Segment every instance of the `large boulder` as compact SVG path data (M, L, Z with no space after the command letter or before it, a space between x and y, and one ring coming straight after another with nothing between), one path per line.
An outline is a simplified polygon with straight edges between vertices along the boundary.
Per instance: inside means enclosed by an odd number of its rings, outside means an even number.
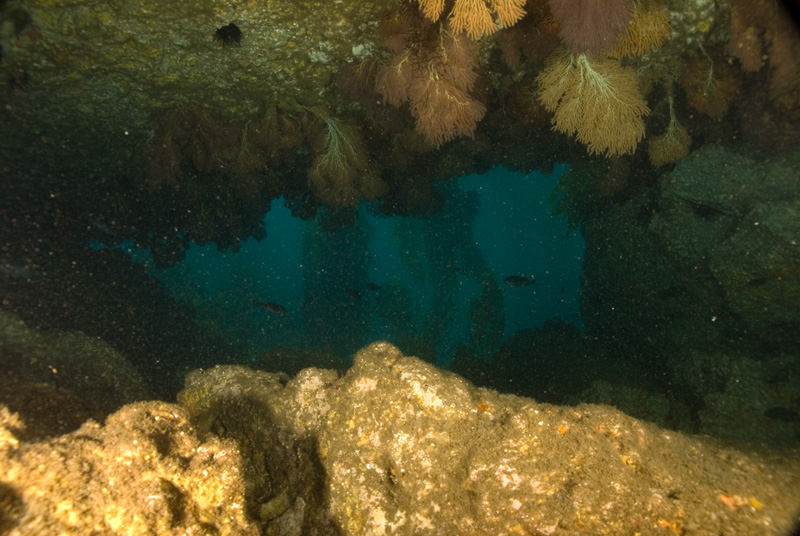
M4 407L0 409L0 531L11 536L59 534L85 535L96 534L141 535L146 534L211 534L245 536L258 534L257 526L244 515L244 480L241 476L241 460L235 442L199 432L189 422L187 412L176 405L159 402L141 402L126 406L108 418L104 427L91 420L75 432L41 443L22 443L15 437L24 425Z
M780 455L766 450L744 449L667 430L639 421L605 405L555 406L472 386L460 377L412 357L406 357L388 343L377 343L356 354L353 367L341 378L331 371L307 368L283 387L279 376L237 367L222 367L191 373L180 399L201 426L232 437L247 448L246 464L259 463L260 473L255 479L268 485L260 491L252 490L249 508L270 526L289 517L300 532L275 531L279 534L569 534L671 531L677 533L782 534L789 530L800 505L795 489L800 467L797 451Z
M89 421L78 431L44 443L22 443L16 435L23 424L6 410L0 414L0 529L11 534L190 534L350 535L533 534L737 534L782 535L790 532L800 506L800 453L730 445L662 429L603 405L555 406L472 386L462 378L402 353L388 343L377 343L359 352L344 377L333 371L307 368L293 378L237 366L222 366L190 373L178 406L157 402L131 404L108 418L105 427Z

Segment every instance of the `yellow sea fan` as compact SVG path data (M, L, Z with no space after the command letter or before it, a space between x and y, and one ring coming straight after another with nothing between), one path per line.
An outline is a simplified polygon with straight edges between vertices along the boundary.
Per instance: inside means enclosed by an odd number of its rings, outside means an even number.
M650 51L653 47L660 48L664 38L670 35L671 27L668 20L668 10L665 8L647 9L635 4L634 15L625 32L621 37L616 47L607 53L609 56L617 58L627 56L640 56Z
M497 30L497 26L494 22L490 11L484 0L460 0L456 1L450 14L450 26L453 31L457 33L465 30L467 34L471 39L476 39L482 35L486 34L490 34Z
M443 10L444 6L444 0L418 0L420 8L424 15L432 21L436 21L440 16Z
M523 9L527 1L528 0L489 0L492 10L496 13L498 22L504 27L512 26L521 19L525 14L525 10Z
M630 68L622 67L617 61L604 56L588 54L572 54L562 48L552 54L537 79L540 89L539 99L548 111L554 112L553 129L568 134L575 134L578 140L587 145L590 154L618 155L633 153L644 135L644 123L642 119L650 111L638 87L635 72Z
M660 166L665 164L677 162L688 154L691 141L691 137L683 126L677 120L674 111L672 96L669 97L670 115L670 122L666 132L664 134L650 138L648 149L649 159L654 166Z
M455 32L466 32L471 39L477 39L483 35L493 34L498 28L494 15L496 16L497 22L504 27L512 26L525 15L524 6L527 0L455 0L449 15L450 28ZM444 0L418 0L420 8L425 16L432 21L437 21L441 15L444 8Z

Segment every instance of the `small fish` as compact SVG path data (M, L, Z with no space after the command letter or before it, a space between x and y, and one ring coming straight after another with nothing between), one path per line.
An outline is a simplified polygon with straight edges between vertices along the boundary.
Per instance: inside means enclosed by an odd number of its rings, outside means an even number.
M381 289L381 286L371 282L366 283L366 289L369 291L377 291Z
M348 295L352 297L352 298L359 299L363 296L361 292L357 290L352 288L348 288L346 291Z
M522 276L515 276L509 276L504 279L504 282L508 285L512 287L523 287L535 284L535 278L532 276L529 278Z
M272 302L265 302L253 300L252 305L256 306L268 312L274 313L279 315L283 315L287 313L286 308L279 304Z

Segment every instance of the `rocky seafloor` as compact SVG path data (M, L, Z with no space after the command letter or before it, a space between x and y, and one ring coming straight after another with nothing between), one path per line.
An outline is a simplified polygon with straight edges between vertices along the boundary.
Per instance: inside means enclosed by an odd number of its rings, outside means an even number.
M0 425L0 531L9 534L350 534L482 534L501 535L578 534L790 534L800 507L800 453L796 450L733 443L666 430L602 405L555 406L474 386L460 377L402 353L389 343L376 343L359 352L347 374L308 367L293 377L231 365L190 372L177 404L157 401L128 403L100 424L92 419L66 435L27 439L23 420L3 407Z

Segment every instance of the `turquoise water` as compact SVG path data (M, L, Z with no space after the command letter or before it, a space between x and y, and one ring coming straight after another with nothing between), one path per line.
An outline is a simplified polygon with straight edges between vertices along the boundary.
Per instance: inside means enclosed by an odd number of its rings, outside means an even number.
M497 313L504 318L501 341L526 328L541 328L545 321L560 318L582 329L579 298L584 244L579 232L568 227L565 217L553 214L552 192L564 167L547 176L534 172L525 175L497 167L486 174L457 178L446 186L443 212L428 219L379 215L364 202L358 212L357 229L342 230L332 236L320 234L317 221L307 222L292 216L281 198L274 201L263 222L268 234L262 241L247 240L238 252L220 252L213 245L189 247L185 260L172 267L148 269L174 298L193 307L203 321L213 322L249 347L251 357L276 346L303 347L335 353L345 358L362 346L376 340L387 340L403 348L408 339L422 340L437 351L433 357L440 366L449 367L456 344L470 345L470 305L481 293L479 277L485 270L501 293ZM518 287L506 285L502 280L511 275L523 275L536 281L533 285ZM287 314L277 314L253 305L253 301L272 302L284 306ZM435 291L439 282L448 288L447 300ZM133 252L133 256L147 263L146 252ZM403 311L397 307L401 296L406 300ZM331 263L332 249L338 257ZM369 283L381 287L370 291Z

